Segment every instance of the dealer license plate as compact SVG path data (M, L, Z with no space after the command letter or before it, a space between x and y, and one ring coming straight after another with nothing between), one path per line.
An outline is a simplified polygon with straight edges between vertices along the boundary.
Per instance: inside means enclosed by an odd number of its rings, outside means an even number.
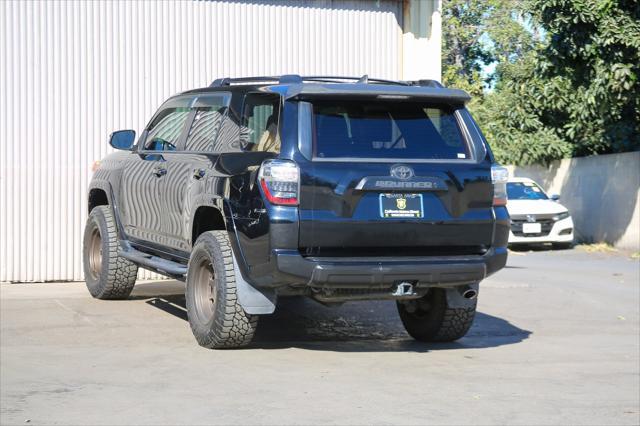
M541 224L539 223L524 223L522 229L525 234L541 233Z
M380 195L380 215L384 218L420 218L424 217L423 210L422 194L398 194L384 193Z

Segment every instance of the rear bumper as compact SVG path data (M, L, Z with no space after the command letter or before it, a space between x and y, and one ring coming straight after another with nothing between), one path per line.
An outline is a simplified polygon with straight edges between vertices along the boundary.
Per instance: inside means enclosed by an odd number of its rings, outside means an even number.
M487 254L470 256L416 257L319 258L303 257L298 251L282 250L275 250L274 255L279 272L290 277L290 281L294 281L316 288L384 288L401 281L408 281L414 283L416 287L445 287L476 283L505 266L508 252L505 247L491 249Z

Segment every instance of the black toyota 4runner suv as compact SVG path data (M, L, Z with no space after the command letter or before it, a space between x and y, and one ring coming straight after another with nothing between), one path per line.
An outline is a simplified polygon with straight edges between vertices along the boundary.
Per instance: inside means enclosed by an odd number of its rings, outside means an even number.
M506 170L496 165L489 146L465 106L470 97L463 91L445 88L435 81L401 82L362 78L282 76L215 80L210 87L185 92L168 99L153 116L136 142L134 130L114 131L109 142L118 151L105 157L96 169L88 191L88 216L84 237L84 266L87 288L98 299L124 299L131 293L140 267L186 282L186 300L189 322L199 345L211 348L239 347L250 343L260 315L273 313L278 297L305 295L327 305L360 300L395 299L401 320L409 334L420 341L452 341L465 335L472 323L476 309L479 281L506 265L509 220L506 208Z

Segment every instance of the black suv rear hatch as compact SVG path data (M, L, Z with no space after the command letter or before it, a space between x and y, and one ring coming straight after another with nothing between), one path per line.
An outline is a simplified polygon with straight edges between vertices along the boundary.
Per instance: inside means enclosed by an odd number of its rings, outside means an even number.
M484 157L484 150L471 140L463 124L463 107L425 100L385 98L379 96L368 99L311 99L311 141L311 159L300 163L301 176L299 248L304 255L323 256L375 256L479 254L487 250L492 240L494 221L492 206L493 191L490 161Z

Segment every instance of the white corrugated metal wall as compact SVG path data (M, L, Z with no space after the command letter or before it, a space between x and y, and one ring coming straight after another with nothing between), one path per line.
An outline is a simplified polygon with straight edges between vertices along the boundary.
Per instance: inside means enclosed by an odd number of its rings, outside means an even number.
M0 281L82 280L81 244L86 212L86 188L91 176L90 165L108 152L107 135L114 130L126 128L141 129L162 101L176 92L206 85L217 76L275 75L285 73L359 75L366 73L383 78L398 78L401 72L402 2L379 0L368 2L326 1L297 2L213 1L164 2L148 1L42 1L5 1L0 4L0 211Z

